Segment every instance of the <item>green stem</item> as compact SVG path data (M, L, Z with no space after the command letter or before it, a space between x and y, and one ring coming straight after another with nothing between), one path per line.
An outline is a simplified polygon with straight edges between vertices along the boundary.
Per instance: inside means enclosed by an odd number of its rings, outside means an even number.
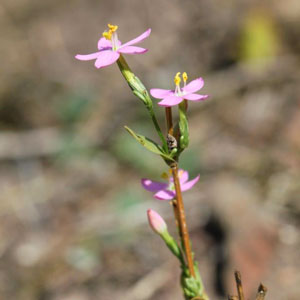
M147 90L143 84L139 79L131 70L127 63L122 55L120 55L119 60L118 58L117 63L122 74L125 79L133 92L140 100L142 100L146 107L148 111L153 123L156 130L162 142L164 151L168 153L167 141L166 140L163 134L159 125L153 109L153 104L151 99Z
M165 242L167 246L174 255L178 258L180 262L182 267L184 268L185 266L185 262L183 254L180 248L174 238L170 235L168 231L165 231L161 236L164 241Z
M152 109L148 109L150 116L157 132L163 144L163 148L166 153L168 153L168 148L166 140L163 134L162 133L162 132L159 125L154 112L153 107L150 108Z

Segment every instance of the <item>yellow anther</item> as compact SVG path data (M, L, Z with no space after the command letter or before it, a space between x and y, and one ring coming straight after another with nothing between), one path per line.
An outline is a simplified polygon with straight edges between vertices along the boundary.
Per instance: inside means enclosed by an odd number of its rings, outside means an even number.
M102 33L102 35L105 39L110 40L111 40L112 34L111 30L107 31L106 31Z
M161 176L161 178L168 180L169 179L169 175L165 172L163 172Z
M181 170L178 172L178 177L181 178L184 172L185 171Z
M110 30L112 33L116 31L117 31L118 27L119 26L115 25L108 24L108 26Z
M176 86L179 86L181 81L180 74L182 73L178 72L177 72L174 78L174 82Z
M187 73L185 72L183 72L182 76L184 83L186 83L188 78Z

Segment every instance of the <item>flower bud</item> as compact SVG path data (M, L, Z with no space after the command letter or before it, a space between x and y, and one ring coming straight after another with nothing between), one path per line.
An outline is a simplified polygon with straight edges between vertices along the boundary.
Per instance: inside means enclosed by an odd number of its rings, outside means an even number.
M151 209L148 209L147 212L149 224L153 231L159 234L159 235L163 235L167 230L167 226L165 222L161 216L158 213Z

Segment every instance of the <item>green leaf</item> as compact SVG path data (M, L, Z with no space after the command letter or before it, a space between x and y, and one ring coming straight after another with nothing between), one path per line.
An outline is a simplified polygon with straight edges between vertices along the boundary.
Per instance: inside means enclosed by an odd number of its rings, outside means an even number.
M161 147L156 143L150 139L144 136L137 134L127 126L124 126L124 128L128 131L131 136L135 138L138 142L148 150L163 157L165 159L169 161L173 161L175 160L168 155L169 154L164 153Z

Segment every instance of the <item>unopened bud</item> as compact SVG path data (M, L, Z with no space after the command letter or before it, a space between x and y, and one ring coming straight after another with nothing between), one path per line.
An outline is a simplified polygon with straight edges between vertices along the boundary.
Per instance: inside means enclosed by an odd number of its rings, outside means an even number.
M176 241L169 233L167 229L167 225L163 219L158 213L151 209L148 209L147 213L150 226L153 230L156 233L160 235L160 236L164 241L169 249L180 261L183 266L184 264L184 259L181 250L178 245Z
M153 231L159 234L160 235L164 234L167 230L167 226L165 222L161 216L158 213L151 209L148 209L147 212L149 224Z

